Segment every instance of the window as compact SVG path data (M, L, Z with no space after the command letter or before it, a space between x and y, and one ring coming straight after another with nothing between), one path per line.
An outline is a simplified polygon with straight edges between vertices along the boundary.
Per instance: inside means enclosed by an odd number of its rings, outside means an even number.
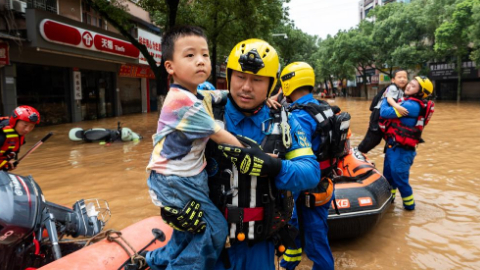
M34 8L43 10L51 12L56 14L58 13L57 4L57 0L27 0L27 7L30 8Z
M107 25L105 20L94 10L84 1L82 1L82 22L94 26L96 26L103 29L107 29Z

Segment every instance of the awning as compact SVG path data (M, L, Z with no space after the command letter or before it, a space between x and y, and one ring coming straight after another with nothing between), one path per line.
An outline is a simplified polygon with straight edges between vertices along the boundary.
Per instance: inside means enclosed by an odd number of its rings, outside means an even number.
M17 41L26 41L26 39L21 37L14 36L9 34L0 32L0 39L7 39Z

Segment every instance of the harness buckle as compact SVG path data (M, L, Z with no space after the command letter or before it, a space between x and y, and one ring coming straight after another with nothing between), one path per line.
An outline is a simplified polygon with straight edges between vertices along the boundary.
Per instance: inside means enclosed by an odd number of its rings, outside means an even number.
M292 142L290 125L288 123L288 118L287 113L284 107L282 107L281 112L281 120L280 127L282 134L282 141L285 147L288 149L291 147Z

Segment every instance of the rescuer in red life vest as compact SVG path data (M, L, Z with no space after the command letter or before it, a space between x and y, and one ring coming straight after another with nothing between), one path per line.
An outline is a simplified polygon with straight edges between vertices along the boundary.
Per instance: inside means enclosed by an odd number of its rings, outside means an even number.
M422 132L424 128L428 123L434 111L434 102L425 98L433 94L433 83L426 77L422 76L418 76L411 80L405 90L405 98L400 102L401 106L408 110L408 115L404 116L387 102L383 100L380 110L380 116L387 120L379 123L379 127L385 135L386 142L384 168L383 174L390 183L392 187L392 194L395 199L397 187L399 189L405 210L415 210L415 202L412 189L409 182L409 172L416 155L416 148L418 144L423 142L422 137Z
M10 171L15 169L16 165L14 164L21 146L25 143L24 136L32 131L36 124L40 123L40 114L36 109L30 106L23 105L16 108L10 117L0 117L0 169Z

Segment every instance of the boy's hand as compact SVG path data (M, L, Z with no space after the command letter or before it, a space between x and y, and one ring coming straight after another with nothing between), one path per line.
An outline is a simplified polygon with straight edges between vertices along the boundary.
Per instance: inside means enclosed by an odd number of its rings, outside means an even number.
M266 102L267 106L270 108L272 108L277 109L281 107L281 104L275 99L277 98L268 98Z
M161 208L161 215L166 224L179 231L186 231L194 233L200 233L205 231L206 225L205 221L201 221L203 215L203 211L199 210L201 205L194 200L190 200L183 209L179 209L170 207L165 207Z
M408 110L401 106L397 106L396 108L397 112L401 114L403 116L407 116L409 114Z

